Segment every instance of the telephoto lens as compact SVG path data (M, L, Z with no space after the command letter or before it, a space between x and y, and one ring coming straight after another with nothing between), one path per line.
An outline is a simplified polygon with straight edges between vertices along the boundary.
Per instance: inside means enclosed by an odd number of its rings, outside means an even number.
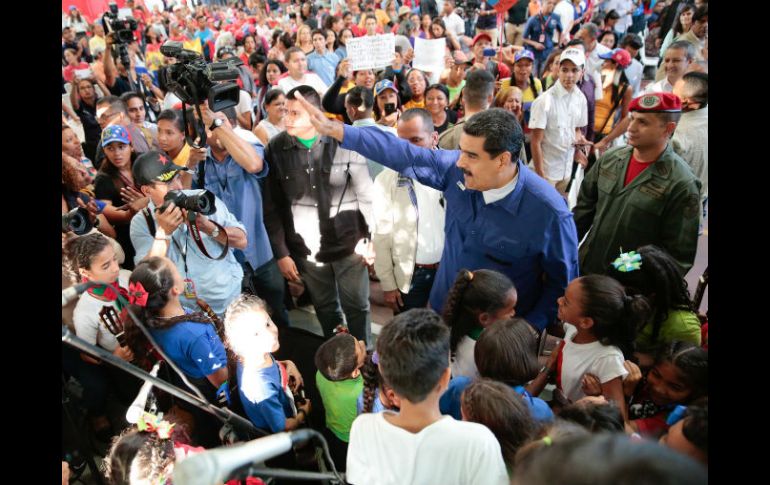
M81 207L78 207L65 214L62 214L62 232L70 231L74 232L77 236L83 235L91 231L93 225L90 220L89 215L87 210Z

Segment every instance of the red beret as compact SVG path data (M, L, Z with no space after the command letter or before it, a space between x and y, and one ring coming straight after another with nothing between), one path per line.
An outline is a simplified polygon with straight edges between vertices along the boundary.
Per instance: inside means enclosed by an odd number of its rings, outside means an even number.
M662 92L655 92L642 95L632 100L630 104L629 111L642 112L681 112L681 102L680 98L672 93Z

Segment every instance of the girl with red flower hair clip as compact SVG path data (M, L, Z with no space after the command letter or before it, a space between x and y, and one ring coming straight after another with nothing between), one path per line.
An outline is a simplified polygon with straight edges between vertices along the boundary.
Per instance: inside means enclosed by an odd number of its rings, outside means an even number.
M228 381L227 356L216 323L204 312L188 313L182 306L180 299L185 290L185 283L174 263L164 256L151 256L139 262L130 277L127 296L131 304L129 308L141 321L165 354L182 372L187 380L198 389L205 399L214 404L222 402L219 398ZM218 431L221 424L210 415L182 401L178 401L179 406L192 414L196 422L192 435L197 444L204 446L219 445ZM126 340L141 366L148 368L157 358L151 345L133 319L129 317L124 322ZM171 372L167 379L181 389L189 389L177 373Z

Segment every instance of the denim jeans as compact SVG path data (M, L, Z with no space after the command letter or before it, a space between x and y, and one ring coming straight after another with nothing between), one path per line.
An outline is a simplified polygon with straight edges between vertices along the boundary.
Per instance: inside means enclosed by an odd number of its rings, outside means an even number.
M333 331L336 326L346 321L351 334L357 338L365 341L367 345L371 344L371 320L369 298L369 277L368 272L359 255L354 254L329 263L317 263L304 260L297 261L301 276L310 293L312 302L326 338L333 336Z
M285 281L279 270L274 258L253 271L249 262L242 263L244 275L242 287L244 293L255 294L264 300L268 306L271 317L275 324L279 327L285 327L289 326L288 312L284 303L285 289Z
M402 300L404 304L400 311L406 311L415 308L425 308L428 302L433 283L435 279L436 269L431 269L415 267L410 285L409 293L401 294Z

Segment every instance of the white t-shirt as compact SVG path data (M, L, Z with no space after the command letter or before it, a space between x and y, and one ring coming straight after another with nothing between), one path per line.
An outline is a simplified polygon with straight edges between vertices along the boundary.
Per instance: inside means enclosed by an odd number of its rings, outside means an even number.
M450 365L453 377L464 376L471 378L475 378L479 376L478 370L476 365L474 356L476 341L466 334L458 343L454 358L451 360Z
M314 88L322 97L328 88L328 87L317 74L311 72L307 72L301 81L297 81L289 76L279 79L277 86L280 89L286 94L292 89L298 86L304 85L308 85Z
M575 148L573 144L576 139L576 128L587 126L587 102L585 96L576 86L569 93L558 80L553 87L549 89L542 95L534 100L531 106L529 129L544 129L543 140L541 144L543 157L543 169L546 178L556 182L570 178Z
M115 337L101 322L99 313L104 306L114 306L114 302L108 302L99 300L86 292L82 294L75 308L73 315L73 322L75 326L76 335L90 344L95 344L104 349L111 352L119 345ZM119 276L119 285L124 288L127 288L131 272L127 270L121 269Z
M441 16L445 24L447 31L454 33L455 37L458 38L465 35L465 21L459 16L453 12L447 16Z
M446 416L417 433L412 433L389 423L385 418L385 414L394 415L391 411L373 414L369 413L358 416L352 425L348 450L346 478L349 483L356 485L398 485L417 484L466 485L477 484L482 485L508 484L509 482L499 443L489 429L480 424L455 420L450 416Z
M586 395L582 390L582 378L586 373L590 373L598 377L601 383L603 384L617 377L625 377L628 373L624 366L624 358L620 349L615 346L606 346L597 341L586 344L577 344L572 341L577 332L577 328L571 324L565 323L565 344L562 351L561 382L562 389L567 398L574 402Z
M571 2L567 0L562 0L554 7L553 13L559 17L560 21L563 31L569 33L574 20L575 13L575 9Z

